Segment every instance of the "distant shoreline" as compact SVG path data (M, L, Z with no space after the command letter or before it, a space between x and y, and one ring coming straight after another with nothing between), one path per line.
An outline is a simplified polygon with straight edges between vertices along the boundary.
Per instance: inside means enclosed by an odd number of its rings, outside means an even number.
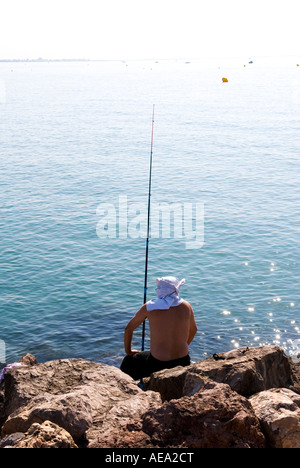
M37 63L46 62L83 62L100 61L100 60L80 59L50 59L39 58L35 59L0 59L0 63L7 62L11 63L12 62L39 62Z
M56 62L60 63L67 62L65 63L74 62L121 62L125 63L129 62L150 61L160 62L169 61L185 61L185 63L190 63L196 61L202 60L227 59L241 59L245 60L245 56L229 56L227 57L213 56L211 57L173 57L165 58L167 57L138 58L122 58L100 59L78 58L65 58L61 59L57 58L54 59L38 57L39 58L22 58L18 59L16 58L6 59L0 58L0 63L51 63ZM270 55L255 56L255 59L271 58L275 59L282 58L294 58L299 57L298 55L280 54L278 56Z
M154 61L158 62L158 59L127 59L83 59L85 58L77 59L54 59L39 58L35 59L0 59L0 63L70 63L74 62L79 63L83 62L87 63L100 62L123 62L121 63L134 62L147 61L151 62ZM168 61L174 59L160 59L160 61ZM184 59L177 59L180 60L186 60Z

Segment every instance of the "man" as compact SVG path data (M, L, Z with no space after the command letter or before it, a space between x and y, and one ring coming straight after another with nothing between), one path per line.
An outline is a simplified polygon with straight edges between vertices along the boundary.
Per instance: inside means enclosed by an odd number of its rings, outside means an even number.
M186 283L184 279L180 281L174 277L170 276L156 279L157 289L157 298L149 301L141 307L134 317L129 322L125 328L124 341L125 351L127 355L123 360L121 366L121 370L129 375L136 380L149 376L154 372L167 368L172 368L178 366L186 366L190 364L189 345L192 341L197 331L194 314L192 307L188 302L183 300L179 295L180 287ZM149 322L150 330L150 351L142 352L131 349L133 331L141 325L148 318Z

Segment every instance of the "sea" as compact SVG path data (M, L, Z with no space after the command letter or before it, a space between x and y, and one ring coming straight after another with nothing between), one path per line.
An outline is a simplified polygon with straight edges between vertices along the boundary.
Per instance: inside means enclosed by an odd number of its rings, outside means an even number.
M147 269L147 300L155 297L156 278L169 275L187 279L180 293L193 306L198 330L189 350L193 361L243 346L279 345L294 358L300 353L300 206L299 185L300 163L300 57L215 58L203 59L54 62L0 62L0 252L0 363L12 363L26 353L32 353L39 362L67 358L80 358L118 366L124 356L123 337L125 325L143 304L150 162L152 156L149 245ZM134 332L133 347L140 349L142 332L140 327ZM146 350L149 346L149 329L146 325Z

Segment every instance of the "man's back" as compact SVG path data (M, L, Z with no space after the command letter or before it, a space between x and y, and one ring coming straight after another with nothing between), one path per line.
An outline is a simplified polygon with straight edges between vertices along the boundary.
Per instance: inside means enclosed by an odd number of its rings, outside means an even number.
M124 340L124 344L126 355L121 364L121 370L135 379L139 379L150 376L154 372L164 369L179 366L190 366L189 345L197 332L197 328L192 307L188 302L183 300L179 295L180 287L185 283L185 279L180 281L175 277L168 276L156 279L156 286L157 298L149 301L142 306L132 318L125 327ZM139 351L132 348L132 343L133 331L141 325L148 318L150 327L150 351Z
M163 361L167 361L184 357L189 353L189 339L191 331L195 326L195 322L193 310L189 302L183 301L183 303L175 307L171 307L167 310L153 310L148 313L148 317L150 328L151 345L150 346L151 354L157 359Z

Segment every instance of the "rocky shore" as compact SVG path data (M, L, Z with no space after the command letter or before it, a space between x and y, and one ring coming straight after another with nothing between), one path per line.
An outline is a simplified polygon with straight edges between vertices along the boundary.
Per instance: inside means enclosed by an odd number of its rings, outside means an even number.
M252 348L242 348L226 353L218 354L184 368L180 367L155 373L145 382L142 390L135 381L115 367L79 359L64 359L38 364L33 356L27 355L20 360L21 365L6 371L0 387L0 448L215 448L300 448L300 368L277 345Z

